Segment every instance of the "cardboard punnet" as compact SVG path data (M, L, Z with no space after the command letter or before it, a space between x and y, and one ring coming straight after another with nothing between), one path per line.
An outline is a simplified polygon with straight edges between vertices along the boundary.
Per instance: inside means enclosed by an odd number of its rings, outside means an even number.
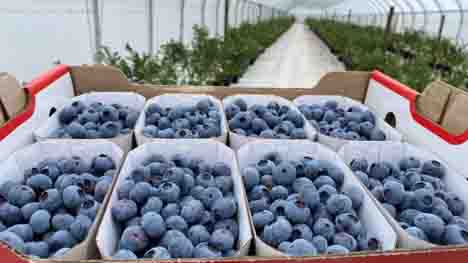
M97 245L102 256L106 260L111 258L118 246L121 230L119 226L113 219L111 213L111 207L118 199L117 190L126 178L130 176L132 171L153 154L161 154L167 158L169 158L176 154L183 154L190 158L199 158L210 163L219 162L224 162L230 166L232 173L234 193L238 206L238 211L239 237L236 256L247 256L249 251L252 238L252 233L249 222L246 200L246 196L242 180L239 171L236 157L234 152L225 145L214 140L188 140L176 140L161 142L153 142L142 145L131 151L128 155L119 175L102 220L101 226L98 230L96 239Z
M139 112L143 109L145 102L145 98L139 94L128 92L93 92L85 94L73 98L62 105L59 106L57 112L58 112L65 107L76 101L80 101L88 105L94 102L101 102L105 104L110 104L117 103L131 107ZM62 141L63 139L50 138L53 132L54 132L61 127L58 117L58 114L53 114L46 123L34 132L34 135L37 141ZM133 130L131 133L108 139L104 139L112 142L120 146L125 153L132 149L133 137ZM89 139L65 139L69 141L96 141Z
M408 157L415 157L420 159L421 161L436 160L443 164L447 170L446 176L442 180L446 185L448 190L454 193L468 206L468 183L465 178L454 171L438 157L434 154L406 143L382 142L352 142L341 148L339 152L340 157L348 164L354 159L361 158L367 159L370 164L372 163L384 161L396 164L403 158ZM402 248L417 249L431 248L436 245L415 238L409 235L376 199L375 199L367 188L366 190L398 234L398 246ZM468 219L468 210L461 217Z
M339 157L336 153L318 143L298 141L271 141L265 142L259 141L246 144L239 149L238 154L238 158L240 171L249 166L254 165L267 154L273 152L278 152L284 160L300 160L305 156L309 156L315 159L319 159L331 161L339 168L343 171L345 175L342 189L347 189L347 187L355 186L359 187L364 195L363 203L358 215L361 221L370 234L377 237L382 241L382 246L384 251L396 249L397 235L375 204L373 200L365 190L353 173ZM287 255L271 247L261 240L259 233L256 233L255 228L251 226L254 232L256 255L261 256L268 256L283 257ZM252 217L251 213L249 208L250 219Z
M200 101L204 99L209 99L215 104L218 109L221 116L221 136L214 138L207 138L210 139L216 140L222 143L227 143L227 122L222 105L221 101L214 97L209 95L197 94L190 94L180 93L178 94L166 94L152 98L153 99L148 100L137 121L135 128L135 133L137 144L141 145L145 143L156 141L161 141L174 140L170 139L150 138L143 135L143 130L145 126L146 114L146 109L152 104L157 104L164 108L170 107L181 106L194 106ZM185 139L177 139L180 140L187 140ZM208 140L206 139L198 139L201 140Z
M17 182L24 182L24 174L25 170L32 168L42 161L48 159L70 158L74 156L80 156L86 163L91 163L92 159L100 154L105 154L112 158L115 163L117 168L114 176L112 185L115 184L118 173L118 169L123 161L123 152L116 144L101 140L92 143L84 142L72 142L68 141L60 142L41 142L33 144L16 152L1 164L0 168L4 176L0 176L0 185L9 180ZM98 212L85 240L74 247L61 258L54 258L57 260L75 260L98 259L99 255L95 240L96 232L102 218L103 213L110 196L110 190L109 190Z
M293 103L298 107L301 105L310 105L315 104L322 105L329 100L333 100L337 101L340 107L348 107L355 106L365 110L373 111L361 103L352 99L340 96L316 96L306 95L296 98ZM384 132L386 136L387 140L394 141L402 141L402 135L396 130L386 123L383 119L376 115L376 127L380 128ZM318 132L318 142L322 143L330 147L336 151L338 151L342 146L351 141L336 138L322 134L323 133Z
M266 106L268 103L273 101L277 103L282 106L284 105L288 106L295 111L303 115L292 102L288 100L278 96L272 95L256 95L238 94L240 95L235 95L224 98L223 103L225 106L233 103L236 99L240 98L244 100L249 107L255 104ZM265 139L240 135L233 132L229 130L229 141L230 147L237 151L241 146L249 142L256 141L268 141L272 139ZM299 141L316 140L317 132L306 120L304 128L308 139L300 140L290 140L293 141ZM289 140L281 140L284 141L291 141Z

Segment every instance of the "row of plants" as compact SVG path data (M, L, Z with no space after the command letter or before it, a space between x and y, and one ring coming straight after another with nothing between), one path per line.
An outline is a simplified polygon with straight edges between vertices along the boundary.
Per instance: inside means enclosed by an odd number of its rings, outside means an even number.
M316 32L329 47L334 54L345 64L348 70L358 70L369 71L377 69L397 79L418 91L422 91L431 82L435 80L442 80L457 87L466 89L468 82L468 55L464 49L455 45L448 39L439 39L418 31L408 31L404 33L391 33L386 35L384 29L376 26L362 26L330 20L324 20L308 19L306 22L310 29Z
M190 44L186 45L180 42L172 41L163 45L155 55L137 52L127 43L126 54L121 54L106 46L97 54L104 63L118 67L131 81L143 83L170 85L222 85L226 86L237 81L240 77L257 58L267 48L282 34L291 27L294 21L293 17L277 17L254 24L244 23L237 27L230 27L223 37L211 37L207 29L196 25L193 29L194 37Z

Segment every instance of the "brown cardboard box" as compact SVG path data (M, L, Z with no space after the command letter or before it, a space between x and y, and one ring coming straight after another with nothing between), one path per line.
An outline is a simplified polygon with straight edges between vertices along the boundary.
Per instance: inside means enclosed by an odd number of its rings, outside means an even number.
M0 117L0 123L1 120L10 119L15 116L25 108L27 101L27 93L16 79L16 78L6 73L0 73L0 101L2 105L2 109L4 116Z

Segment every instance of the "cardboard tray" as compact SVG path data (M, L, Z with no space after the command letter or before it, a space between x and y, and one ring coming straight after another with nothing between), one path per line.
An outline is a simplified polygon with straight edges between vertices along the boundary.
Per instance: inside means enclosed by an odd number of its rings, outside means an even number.
M19 182L24 180L24 171L36 165L40 162L49 158L70 158L73 156L80 156L85 162L91 162L93 158L100 154L105 154L111 157L114 161L117 168L114 176L112 186L117 180L118 170L123 161L123 151L116 145L107 141L99 140L92 143L87 142L67 141L66 140L59 142L40 142L29 146L15 153L0 165L0 169L5 176L0 176L0 185L9 180ZM93 223L85 240L74 247L61 258L56 258L53 260L75 260L96 259L100 257L96 246L95 239L98 227L101 221L105 208L110 196L110 190L109 190Z
M339 150L339 155L347 165L354 159L361 158L367 159L369 163L385 161L396 164L403 158L413 156L420 159L421 161L436 160L442 163L446 168L447 174L442 180L451 191L457 195L468 206L468 183L466 179L452 169L436 155L406 143L382 142L351 142ZM409 235L387 211L373 196L366 187L366 190L372 198L375 203L385 217L390 223L398 235L398 246L402 248L415 249L423 249L436 247L436 245L415 238ZM468 210L461 216L468 220Z
M143 135L143 130L145 126L146 115L145 110L152 104L158 104L164 108L184 105L185 106L195 106L200 100L208 98L215 104L218 109L221 116L221 136L214 138L208 138L213 139L223 143L227 143L227 131L228 127L226 119L221 101L214 97L213 96L200 94L199 95L193 94L180 93L178 94L166 94L155 97L147 101L144 107L136 124L135 129L135 133L137 144L140 145L150 142L163 141L173 140L175 139L170 139L150 138ZM207 139L196 139L199 140L209 140ZM176 139L179 140L188 140L186 139Z
M386 251L396 249L397 235L385 218L380 212L371 197L351 171L336 153L317 143L300 141L273 141L263 142L259 141L246 144L239 149L238 153L239 165L240 171L249 166L253 165L269 152L278 152L284 160L298 160L305 156L310 156L316 159L320 159L332 161L339 168L345 173L344 183L342 189L352 186L358 186L364 194L364 198L362 206L359 212L359 218L370 234L379 238L383 243L383 250ZM264 256L285 257L286 255L270 246L261 240L260 236L256 232L251 220L251 227L254 233L256 252L257 256ZM250 219L252 217L251 213L249 208Z
M239 240L238 240L236 257L247 256L251 245L252 234L249 222L246 200L246 196L241 176L240 176L235 153L222 143L211 140L187 140L181 141L177 140L147 143L137 148L129 153L119 175L113 191L110 197L110 200L103 217L102 224L98 230L96 239L97 245L102 256L106 260L110 259L116 250L120 237L121 229L114 221L111 214L111 206L118 200L117 189L138 165L147 158L153 154L161 154L166 157L171 157L176 154L183 154L189 157L194 157L201 158L206 161L213 162L220 161L224 162L230 166L232 173L234 188L234 194L236 198L238 207Z
M330 100L334 100L338 102L339 106L344 107L356 106L364 110L373 111L363 104L359 102L352 99L340 96L318 96L306 95L298 97L294 100L294 104L298 107L303 104L308 105L317 104L321 105ZM381 118L375 114L376 118L376 127L380 128L384 132L388 141L402 141L402 136L397 130L393 128L388 124ZM325 135L319 132L318 133L318 142L327 145L337 152L344 144L351 142L350 140L346 140L340 139Z
M266 106L268 103L273 101L279 103L282 107L282 105L286 105L298 113L302 114L296 106L290 101L281 97L272 95L253 95L241 94L227 97L223 99L223 104L226 105L232 104L236 99L241 98L245 101L248 107L257 104ZM236 150L240 149L242 145L243 145L249 142L258 141L269 141L273 139L265 139L240 135L233 132L229 131L229 141L230 147ZM317 132L307 120L303 117L305 121L305 128L307 139L301 140L280 140L283 141L299 141L316 140Z

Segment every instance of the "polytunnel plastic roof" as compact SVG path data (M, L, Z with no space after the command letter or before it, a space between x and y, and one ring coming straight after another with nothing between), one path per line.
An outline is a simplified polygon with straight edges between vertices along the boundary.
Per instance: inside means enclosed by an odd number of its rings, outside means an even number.
M307 12L316 12L326 9L341 12L348 12L349 9L356 13L379 13L388 12L391 6L394 6L397 12L413 12L452 11L463 10L468 7L468 0L253 0L253 2L278 8L293 13L298 12L302 13Z

